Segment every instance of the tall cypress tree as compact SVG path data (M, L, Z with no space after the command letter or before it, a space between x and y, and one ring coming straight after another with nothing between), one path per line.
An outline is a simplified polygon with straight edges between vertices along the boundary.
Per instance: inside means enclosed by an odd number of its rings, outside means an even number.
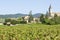
M29 21L30 23L33 19L32 11L30 11L29 14Z

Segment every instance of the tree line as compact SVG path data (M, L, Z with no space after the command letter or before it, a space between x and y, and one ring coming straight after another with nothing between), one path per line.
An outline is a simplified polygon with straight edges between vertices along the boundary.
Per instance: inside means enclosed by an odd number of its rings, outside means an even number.
M52 25L60 24L60 16L59 16L56 14L53 15L55 16L50 18L50 20L47 14L46 15L42 14L41 14L40 18L40 22L43 24Z
M60 16L56 16L58 15L56 14L53 15L55 16L49 19L48 15L46 14L41 14L39 18L40 23L48 25L53 25L60 24ZM18 18L18 20L5 19L5 22L2 24L7 25L7 23L8 22L10 22L10 24L8 24L8 25L13 24L13 25L18 24L26 24L27 23L24 19L24 17L20 17L22 18ZM33 19L32 11L30 11L28 16L30 16L28 20L29 20L30 24Z

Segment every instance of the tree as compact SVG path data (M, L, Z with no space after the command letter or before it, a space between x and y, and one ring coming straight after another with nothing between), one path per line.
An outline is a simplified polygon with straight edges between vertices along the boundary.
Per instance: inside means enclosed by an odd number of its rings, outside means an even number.
M45 17L45 24L52 25L54 25L58 23L58 17L55 13L53 18L49 19Z
M25 21L20 21L21 24L27 24L27 22Z
M4 21L3 25L7 25L6 21L5 23Z
M22 19L22 17L20 17L16 20L21 21Z
M11 24L15 25L20 23L20 21L12 20L11 19Z
M46 18L50 17L49 16L49 14L47 10L45 17Z
M22 19L24 21L25 21L23 16Z
M41 24L42 23L46 23L45 22L44 14L41 14L40 19Z
M58 22L60 18L56 15L58 14L54 14L54 18L53 18L55 22L55 24L59 24L59 22Z
M29 21L30 23L33 19L32 11L30 11L29 14Z
M58 17L57 14L54 14L54 19L56 19Z
M11 19L5 19L5 22L11 22Z
M54 14L54 17L50 19L48 20L50 20L49 24L51 25L60 24L60 17L57 16L57 14Z

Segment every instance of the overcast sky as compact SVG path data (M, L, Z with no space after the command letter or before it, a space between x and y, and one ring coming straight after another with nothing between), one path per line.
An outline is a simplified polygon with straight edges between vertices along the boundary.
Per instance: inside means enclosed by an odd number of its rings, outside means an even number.
M21 13L28 14L31 9L33 13L33 14L38 13L46 13L46 11L47 11L50 4L52 5L52 11L56 12L60 12L60 0L0 0L0 15L3 14L3 15L6 14L12 14Z

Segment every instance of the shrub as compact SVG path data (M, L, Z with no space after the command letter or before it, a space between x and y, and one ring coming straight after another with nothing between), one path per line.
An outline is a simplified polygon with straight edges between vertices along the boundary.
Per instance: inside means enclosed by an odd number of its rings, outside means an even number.
M26 24L28 22L24 21L20 21L21 24Z
M51 19L45 19L45 24L50 25L55 25L56 23L54 19L53 18Z
M10 26L10 24L5 24L8 26Z
M4 22L3 25L6 25L8 23Z
M5 22L11 22L11 19L5 19Z
M55 25L56 24L55 21L50 20L49 24L51 25Z
M45 20L45 24L51 25L50 24L50 19L45 18L44 22Z
M40 19L41 23L45 24L50 25L60 24L60 17L55 14L54 17L53 16L50 20L49 17L46 16L44 17L43 13L40 17Z
M15 25L16 23L17 25L17 21L15 20L11 20L11 24Z

